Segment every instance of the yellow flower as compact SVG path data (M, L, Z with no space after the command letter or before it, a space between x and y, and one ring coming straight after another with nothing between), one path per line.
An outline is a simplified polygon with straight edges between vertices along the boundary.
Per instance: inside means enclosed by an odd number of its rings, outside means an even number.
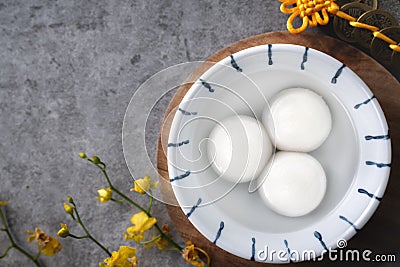
M112 256L104 260L104 263L99 263L99 267L137 267L137 265L136 248L132 248L127 246L120 246L119 250L118 252L114 251L112 252Z
M157 222L156 218L152 217L148 217L148 215L144 212L140 212L138 213L133 215L130 220L133 225L134 226L129 227L126 229L126 233L124 233L124 236L126 240L134 240L138 242L144 238L144 232L150 229Z
M57 236L64 238L68 236L69 236L70 232L69 229L66 224L61 224L61 229L57 232Z
M24 233L29 234L28 241L31 242L36 241L40 253L41 253L47 256L53 256L62 249L61 244L57 241L59 240L52 238L54 237L49 236L44 232L38 228L36 228L34 232L27 231Z
M5 206L11 203L9 202L11 201L0 201L0 206Z
M186 262L187 262L193 266L201 267L205 266L205 262L200 258L198 252L202 253L207 259L207 265L208 267L210 263L210 259L207 253L203 250L199 248L194 246L194 245L191 241L187 241L187 245L182 251L182 256Z
M131 191L135 191L140 194L144 194L150 190L150 189L154 189L157 187L158 183L158 181L154 182L153 181L151 177L147 174L146 174L144 178L139 179L134 182L134 188L130 189Z
M109 188L101 188L103 189L99 189L98 192L99 196L95 197L102 203L105 203L109 201L110 199L111 201L112 195L112 190Z
M71 215L73 215L73 207L72 207L66 203L64 203L64 208L65 212Z

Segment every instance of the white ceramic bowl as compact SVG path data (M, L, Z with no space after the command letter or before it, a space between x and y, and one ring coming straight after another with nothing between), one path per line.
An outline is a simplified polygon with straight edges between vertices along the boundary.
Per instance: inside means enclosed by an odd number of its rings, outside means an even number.
M168 168L173 190L180 206L191 222L204 236L226 251L247 259L277 263L289 262L289 257L265 257L261 250L276 251L297 251L301 256L292 255L292 261L299 261L307 259L300 254L307 250L314 250L317 257L324 249L336 247L338 240L351 238L371 217L383 195L389 177L391 157L391 147L386 120L380 106L367 86L354 72L337 60L319 51L296 45L274 44L254 47L239 52L223 60L204 73L188 92L176 112L169 135L169 143L174 144L168 147ZM219 178L210 166L206 151L209 134L215 124L227 117L236 114L252 116L259 119L270 98L279 91L291 87L309 88L324 98L332 113L332 131L321 147L311 153L324 167L327 177L327 190L324 199L316 209L305 216L292 218L280 215L267 208L255 190L255 184L233 184Z

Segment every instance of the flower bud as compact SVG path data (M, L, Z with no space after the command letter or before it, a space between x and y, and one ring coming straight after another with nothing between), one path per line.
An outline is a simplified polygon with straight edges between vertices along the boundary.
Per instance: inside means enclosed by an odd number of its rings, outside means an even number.
M85 153L81 152L79 153L79 157L83 158L81 159L86 159L87 157L87 155Z
M61 224L61 229L57 232L57 236L64 238L69 236L70 234L69 228L68 228L66 224Z
M71 215L73 215L73 207L72 207L66 203L64 203L64 208L65 212Z
M11 203L9 202L11 201L0 201L0 206L5 206Z
M74 203L74 202L71 196L68 195L67 198L68 202L72 204Z
M101 162L100 158L96 156L92 156L93 161L94 165L95 163L96 165L101 163Z
M112 199L112 189L108 188L101 188L103 189L99 189L98 192L99 195L96 197L101 203L105 203Z

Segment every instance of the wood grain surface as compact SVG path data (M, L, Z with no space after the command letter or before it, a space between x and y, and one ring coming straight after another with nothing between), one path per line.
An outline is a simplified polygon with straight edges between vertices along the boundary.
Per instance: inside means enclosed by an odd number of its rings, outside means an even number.
M216 62L238 51L257 45L280 43L297 44L316 49L332 56L345 64L360 76L373 92L384 110L389 126L392 144L392 168L388 186L383 199L375 214L359 233L354 236L348 243L348 249L370 249L375 254L381 253L390 254L396 253L399 258L400 236L400 195L397 191L400 187L400 165L398 164L400 156L400 84L387 70L374 60L359 50L343 42L328 36L309 33L305 33L298 35L293 35L286 32L272 32L251 37L240 41L228 46L212 55L207 61ZM179 207L167 205L168 212L174 223L177 230L184 240L191 240L198 246L206 250L212 258L212 266L266 266L270 264L253 262L233 255L219 248L200 234L193 226ZM166 154L161 147L167 147L168 133L173 116L164 117L163 131L159 139L157 159L157 165L160 177L169 180ZM183 97L190 88L191 84L187 84L179 88L167 109L166 114L177 108ZM163 183L162 192L169 198L174 198L170 183ZM318 262L304 262L296 264L296 266L317 266ZM195 71L194 77L199 77L209 66ZM338 263L324 260L324 263L332 266ZM368 266L381 266L378 262L368 264ZM345 266L355 264L350 262L340 262Z

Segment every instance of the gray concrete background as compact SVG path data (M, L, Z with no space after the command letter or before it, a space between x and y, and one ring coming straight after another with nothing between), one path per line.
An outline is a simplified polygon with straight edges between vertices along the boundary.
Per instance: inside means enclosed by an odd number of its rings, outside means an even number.
M119 205L114 203L100 204L95 198L96 190L106 185L99 172L76 155L80 151L98 155L109 165L109 172L115 184L128 193L132 183L123 155L121 141L121 131L124 112L135 89L149 77L164 68L178 63L204 59L226 45L252 35L272 31L285 30L287 16L279 13L279 2L263 0L244 1L234 0L204 1L186 0L108 1L104 0L86 1L73 0L57 1L0 0L0 199L9 199L13 202L5 209L16 240L33 253L36 245L27 243L24 231L38 227L53 235L59 228L59 223L66 222L78 236L82 231L64 214L63 207L67 194L73 196L77 203L82 217L93 235L113 250L126 243L121 234L129 224L129 218L135 212L126 204ZM43 257L41 261L45 266L96 266L106 255L92 243L86 240L62 239L63 251L52 258ZM178 253L138 249L139 266L187 266ZM152 121L147 129L151 157L155 157L155 148L161 116L151 116ZM30 262L14 250L0 262L0 266L31 266ZM400 5L398 0L387 0L380 3L382 9L390 10L399 20L400 16ZM154 204L154 212L161 222L171 223L163 203ZM0 232L0 254L6 246L7 240ZM168 103L167 98L156 107L162 112Z

